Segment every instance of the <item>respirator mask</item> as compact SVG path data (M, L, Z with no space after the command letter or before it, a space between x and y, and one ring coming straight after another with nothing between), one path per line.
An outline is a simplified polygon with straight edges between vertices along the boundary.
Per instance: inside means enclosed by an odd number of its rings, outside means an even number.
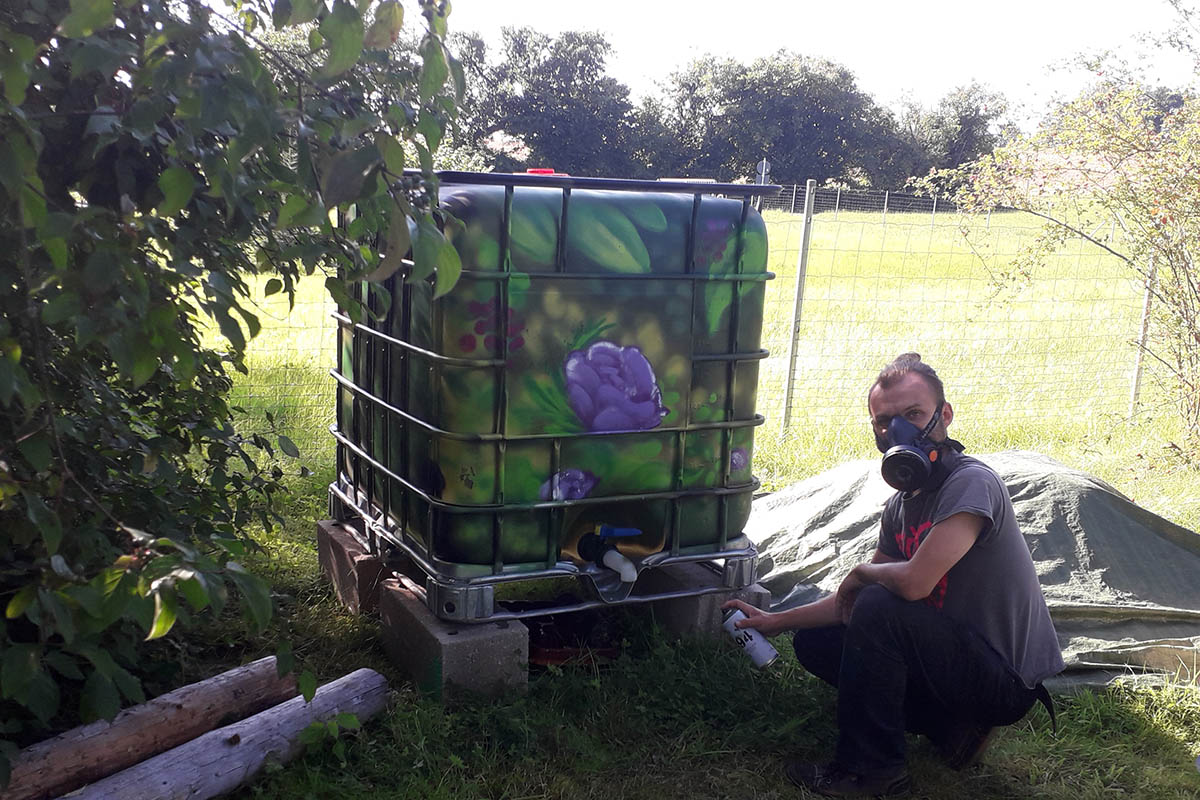
M929 436L941 418L944 405L943 401L937 407L928 423L922 429L900 416L892 417L885 436L876 433L876 445L884 455L881 471L886 483L897 490L908 493L923 488L929 481L934 472L934 466L938 458L938 449L941 443L930 440Z

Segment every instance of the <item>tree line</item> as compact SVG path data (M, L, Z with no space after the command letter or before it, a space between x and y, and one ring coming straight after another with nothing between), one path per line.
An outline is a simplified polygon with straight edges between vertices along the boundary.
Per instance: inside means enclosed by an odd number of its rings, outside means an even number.
M529 167L551 167L571 174L624 177L702 177L726 181L752 178L757 162L768 157L775 178L791 181L808 179L881 189L902 187L909 177L956 166L990 152L1012 132L1002 123L1008 106L1003 96L974 83L955 88L931 108L909 101L895 114L857 86L853 73L843 65L785 50L747 62L710 56L695 59L666 78L659 95L635 102L628 87L606 73L613 47L600 32L566 32L554 37L526 27L503 29L502 40L493 50L476 34L452 34L449 44L463 63L468 87L455 133L455 148L475 154L498 171L522 171Z

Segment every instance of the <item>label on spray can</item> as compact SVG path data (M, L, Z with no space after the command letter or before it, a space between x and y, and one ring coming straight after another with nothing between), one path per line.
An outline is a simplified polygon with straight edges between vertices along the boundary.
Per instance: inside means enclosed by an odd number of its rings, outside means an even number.
M740 609L732 608L725 613L722 626L735 643L747 653L758 668L764 669L770 666L778 657L778 653L766 638L758 631L752 628L745 628L739 629L735 627L735 622L748 618Z

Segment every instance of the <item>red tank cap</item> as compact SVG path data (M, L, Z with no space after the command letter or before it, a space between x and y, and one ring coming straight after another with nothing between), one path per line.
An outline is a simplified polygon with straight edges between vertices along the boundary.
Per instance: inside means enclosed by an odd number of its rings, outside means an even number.
M557 174L553 168L528 168L526 171L527 174L542 175L552 175Z

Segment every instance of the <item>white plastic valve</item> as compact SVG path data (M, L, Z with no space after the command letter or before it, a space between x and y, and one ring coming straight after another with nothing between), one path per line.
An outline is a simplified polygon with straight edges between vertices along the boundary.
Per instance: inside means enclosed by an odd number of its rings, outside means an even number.
M620 576L623 583L631 583L636 581L638 575L637 570L632 562L615 548L610 548L604 554L601 560L603 565L617 572Z

